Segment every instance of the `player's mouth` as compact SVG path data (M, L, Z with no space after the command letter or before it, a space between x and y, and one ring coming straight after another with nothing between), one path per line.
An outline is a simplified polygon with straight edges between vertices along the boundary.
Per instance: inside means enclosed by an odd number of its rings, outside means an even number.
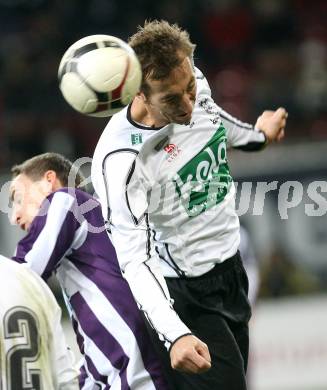
M19 225L22 230L26 231L27 229L27 223L20 223Z
M191 113L185 113L177 115L177 123L184 124L188 124L190 122L192 115Z

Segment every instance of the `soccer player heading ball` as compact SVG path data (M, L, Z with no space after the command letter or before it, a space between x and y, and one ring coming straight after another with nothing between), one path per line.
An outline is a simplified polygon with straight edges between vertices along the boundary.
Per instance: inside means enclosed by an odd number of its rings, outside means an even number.
M128 41L140 60L143 76L141 89L130 105L112 117L101 137L95 150L92 169L92 180L101 202L104 216L110 224L114 243L122 270L141 309L156 333L154 340L162 354L175 390L215 389L244 390L248 353L248 323L251 313L247 297L248 281L238 252L239 238L239 221L235 211L234 199L235 189L228 165L227 148L232 147L248 150L259 150L268 143L283 137L287 114L283 108L273 111L265 111L258 119L255 126L243 123L229 115L212 100L210 88L205 77L195 66L193 56L195 45L191 43L187 32L163 20L145 23Z

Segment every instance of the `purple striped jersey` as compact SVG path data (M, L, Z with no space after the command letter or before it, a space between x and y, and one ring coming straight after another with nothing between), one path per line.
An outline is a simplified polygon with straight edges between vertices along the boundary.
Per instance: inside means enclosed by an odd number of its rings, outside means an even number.
M81 389L110 389L132 390L168 389L162 374L160 362L154 352L142 318L128 285L121 273L114 249L106 231L100 205L92 196L78 189L64 188L49 195L42 204L39 213L34 220L27 235L19 242L13 259L18 262L27 263L30 268L46 279L54 272L59 280L71 318L80 350L84 357L84 363L81 372L80 383Z

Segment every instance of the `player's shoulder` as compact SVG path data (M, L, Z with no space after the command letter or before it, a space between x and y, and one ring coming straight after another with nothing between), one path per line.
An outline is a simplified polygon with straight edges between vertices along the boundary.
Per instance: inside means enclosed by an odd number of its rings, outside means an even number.
M50 200L55 198L70 199L71 202L75 202L79 206L84 203L87 202L94 202L95 205L99 205L99 202L92 195L85 191L81 189L72 187L63 187L54 192L50 195Z
M99 139L98 143L95 150L95 155L103 152L104 148L108 152L119 148L128 147L129 145L128 139L126 139L126 135L132 131L132 127L130 122L128 120L128 107L126 107L116 114L111 117Z
M52 204L59 208L67 210L75 206L80 206L83 204L93 202L94 204L93 208L98 206L99 202L90 194L80 189L71 187L63 187L48 195L43 203L41 208L43 212L47 212L47 210Z
M5 279L6 277L6 270L14 272L16 271L20 271L20 264L19 264L12 260L2 255L0 255L0 279L4 277Z
M198 67L194 66L195 74L195 76L197 80L201 80L205 79L205 77L203 73Z
M91 170L92 178L95 188L98 179L102 180L102 175L105 170L111 169L110 178L116 175L123 175L129 172L134 161L145 144L147 139L155 133L155 130L146 127L134 122L131 116L131 104L124 109L113 116L107 125L102 134L95 149L93 157Z
M137 154L142 148L145 141L157 133L158 129L153 129L136 122L132 119L131 110L131 104L130 104L118 113L114 115L108 123L101 135L95 150L93 158L97 161L98 159L103 160L104 157L112 154L123 153L132 153Z
M0 280L2 287L6 284L10 285L12 289L19 289L27 293L36 295L40 298L42 296L46 297L49 301L54 302L53 294L51 292L49 288L39 275L27 266L27 264L20 264L4 256L0 255Z
M49 205L52 203L61 203L73 202L76 198L76 189L72 188L64 187L50 193L46 198L44 203L48 203Z
M211 89L207 80L205 76L199 68L195 67L195 74L197 85L197 97L205 95L211 96Z

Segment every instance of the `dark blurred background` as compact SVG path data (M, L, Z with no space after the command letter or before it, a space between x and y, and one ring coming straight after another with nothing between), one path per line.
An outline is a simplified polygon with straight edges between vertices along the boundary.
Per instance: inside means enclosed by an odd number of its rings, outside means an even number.
M115 35L126 40L146 18L162 18L178 23L189 31L192 39L197 44L196 63L209 79L215 98L227 111L246 121L252 122L264 108L288 107L289 115L287 142L295 142L299 140L327 140L326 126L327 120L326 106L327 96L326 51L327 29L326 25L327 2L316 0L242 0L195 0L161 1L137 0L133 1L101 0L0 0L0 81L0 134L1 140L0 169L5 170L14 163L46 150L52 149L64 153L72 158L79 156L91 156L98 137L106 120L86 118L74 112L64 101L58 88L57 70L62 54L75 41L83 36L100 33Z

